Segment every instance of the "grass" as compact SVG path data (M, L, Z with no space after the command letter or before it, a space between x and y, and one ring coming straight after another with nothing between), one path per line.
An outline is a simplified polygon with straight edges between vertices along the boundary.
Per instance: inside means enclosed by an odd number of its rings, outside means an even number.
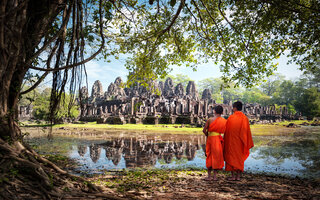
M143 131L155 133L155 132L177 134L202 134L202 127L197 127L190 125L185 125L181 126L181 124L160 124L156 125L140 124L125 124L121 125L103 124L98 124L95 122L90 122L82 124L58 124L52 127L56 130L63 127L67 129L69 128L87 130L85 129L104 130L108 130L113 131L122 130ZM259 124L251 125L252 135L279 135L291 133L295 131L302 129L300 128L290 128L284 127L290 123L300 124L304 122L311 123L310 121L304 120L294 120L292 121L286 121L273 124L275 125L267 124ZM48 124L25 124L25 127L42 127L49 126Z
M185 175L194 176L201 176L206 174L206 171L203 169L193 170L189 169L179 170L150 169L149 169L137 169L133 170L126 170L118 171L116 177L113 172L106 171L104 175L100 175L96 177L94 177L91 181L96 184L101 186L105 186L109 188L116 188L117 192L123 193L128 192L139 192L143 191L148 193L156 190L161 191L159 190L165 191L168 184L173 184L177 182L185 180Z
M144 131L163 132L167 132L194 133L202 133L202 128L200 127L194 127L190 125L183 125L183 127L179 124L160 124L156 125L142 124L125 124L121 125L103 124L98 124L95 122L87 122L89 123L81 124L58 124L53 126L53 128L57 128L58 129L62 127L67 128L91 129L97 129L118 130L135 130L139 131L146 130ZM49 126L48 124L25 124L25 127L44 127Z

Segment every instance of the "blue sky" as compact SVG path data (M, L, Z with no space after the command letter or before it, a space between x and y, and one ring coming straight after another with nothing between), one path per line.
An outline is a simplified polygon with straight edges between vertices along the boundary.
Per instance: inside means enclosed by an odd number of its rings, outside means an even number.
M120 76L125 81L127 76L128 72L124 65L126 60L120 58L120 60L113 60L109 63L102 61L104 60L96 61L91 61L88 63L86 65L88 75L88 79L89 91L91 91L91 87L95 80L100 80L103 86L103 89L106 90L110 83L114 81L116 77ZM219 69L218 65L211 63L207 63L198 66L197 71L193 71L191 68L183 67L173 67L171 74L173 75L177 74L181 74L188 75L189 77L197 82L206 78L212 78L210 77L219 78L222 74ZM298 68L298 66L294 64L287 65L288 58L284 55L277 60L279 64L276 73L279 73L285 75L286 79L293 79L299 77L302 73Z

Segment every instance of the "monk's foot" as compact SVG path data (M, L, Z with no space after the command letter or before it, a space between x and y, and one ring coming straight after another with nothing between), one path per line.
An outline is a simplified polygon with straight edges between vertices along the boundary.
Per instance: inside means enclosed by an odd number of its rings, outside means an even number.
M210 177L207 177L202 179L205 181L209 181L214 180Z

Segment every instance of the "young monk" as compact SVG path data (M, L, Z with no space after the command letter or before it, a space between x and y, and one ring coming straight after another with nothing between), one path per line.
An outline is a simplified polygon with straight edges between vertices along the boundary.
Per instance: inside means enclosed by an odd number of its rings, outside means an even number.
M228 118L226 126L226 130L224 136L224 158L226 163L225 170L227 171L231 171L232 176L227 180L240 180L240 176L244 169L244 161L248 158L249 154L249 149L254 146L251 133L249 122L248 118L241 112L242 108L242 103L238 101L233 104L233 114Z
M213 118L209 118L205 125L203 129L203 133L207 136L206 149L206 166L208 170L208 177L204 179L207 180L217 180L217 170L221 170L224 166L223 150L223 146L222 145L223 139L221 135L225 132L226 122L227 120L221 117L223 110L222 106L219 105L214 108L214 116ZM211 176L211 172L213 169L213 179Z

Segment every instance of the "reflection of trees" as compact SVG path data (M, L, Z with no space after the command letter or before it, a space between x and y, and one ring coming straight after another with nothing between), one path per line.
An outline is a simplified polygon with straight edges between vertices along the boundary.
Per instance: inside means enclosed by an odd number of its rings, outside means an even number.
M87 150L87 145L80 145L82 144L78 145L78 152L81 157L82 157L86 154Z
M267 161L267 164L275 164L277 165L283 163L285 159L290 159L295 161L299 163L308 170L316 172L320 170L320 138L307 139L303 137L296 137L291 141L280 141L283 139L279 137L277 142L271 142L266 146L260 147L258 153L252 158L259 159L263 159ZM291 139L286 137L285 139Z
M206 141L200 136L193 136L181 141L172 141L168 140L164 141L160 139L149 139L127 138L117 138L107 141L102 144L94 144L90 145L90 156L93 162L97 162L100 156L101 151L101 147L105 149L107 159L112 161L115 166L118 165L122 157L124 158L125 162L127 168L137 167L141 167L154 166L158 159L162 159L168 164L174 160L174 156L178 160L185 158L190 161L194 159L196 155L196 151L200 149L201 142ZM79 144L78 150L79 155L83 156L85 154L86 148L80 145Z

